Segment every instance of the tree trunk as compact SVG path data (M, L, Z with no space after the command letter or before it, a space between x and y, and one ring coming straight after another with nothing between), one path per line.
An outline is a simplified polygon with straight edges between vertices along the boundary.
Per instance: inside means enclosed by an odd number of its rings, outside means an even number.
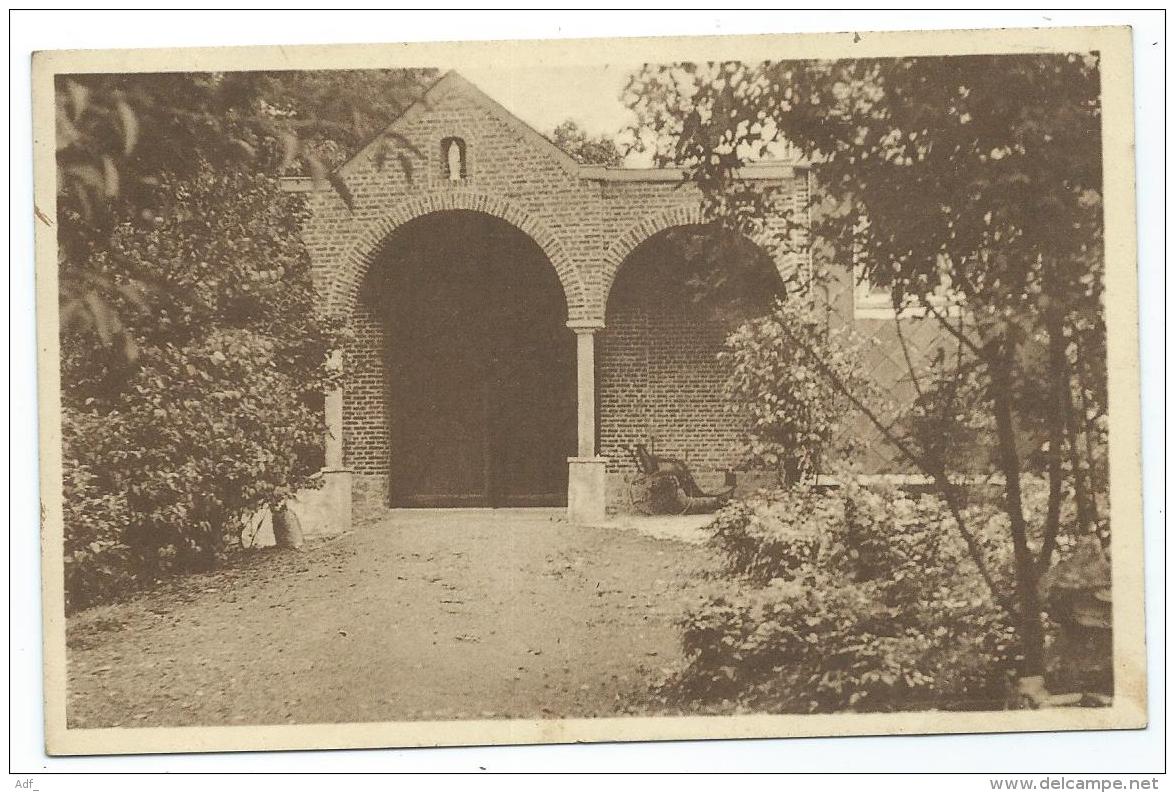
M1046 321L1048 336L1049 362L1048 371L1050 382L1047 387L1052 397L1052 405L1047 418L1049 443L1048 462L1049 493L1047 514L1043 531L1042 545L1036 564L1037 579L1048 571L1060 529L1060 517L1064 474L1063 469L1063 452L1071 392L1067 361L1066 342L1062 315L1058 308L1059 302L1054 299L1049 301L1046 311ZM1074 476L1080 475L1075 469Z
M278 547L299 550L303 547L304 539L300 521L294 511L284 504L282 508L273 512L272 522L275 543Z
M1035 560L1028 545L1028 534L1022 504L1020 466L1011 400L1013 349L1006 340L990 362L993 404L997 428L1000 467L1005 479L1006 510L1008 515L1015 559L1016 593L1018 602L1024 660L1021 671L1021 677L1042 676L1044 671L1044 640L1038 584L1039 578Z
M1045 670L1044 655L1044 634L1041 616L1041 604L1037 587L1037 578L1033 571L1023 578L1018 570L1018 593L1022 611L1021 618L1021 630L1023 646L1023 662L1021 677L1043 676Z

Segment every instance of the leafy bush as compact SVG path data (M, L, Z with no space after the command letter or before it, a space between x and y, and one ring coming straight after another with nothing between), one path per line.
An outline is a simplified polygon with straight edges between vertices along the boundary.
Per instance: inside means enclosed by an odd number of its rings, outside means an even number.
M131 550L124 541L128 513L125 491L112 489L94 468L112 456L109 449L100 449L100 441L117 439L122 417L79 413L68 409L63 411L64 493L64 569L67 606L73 607L109 598L132 584L134 567Z
M746 466L778 471L783 485L804 481L818 473L825 448L852 407L849 399L833 383L838 380L854 393L868 395L872 386L860 373L859 341L844 327L830 331L825 315L800 299L778 300L768 315L745 322L728 337L725 350L718 357L725 370L724 399L729 409L744 421L745 436L741 455Z
M315 315L309 259L297 233L306 214L298 197L281 192L274 178L206 169L195 178L162 183L171 196L166 211L144 223L130 217L118 227L109 253L99 254L95 266L117 289L134 356L129 362L122 350L103 346L96 330L72 329L62 333L63 433L67 605L75 609L163 572L212 566L239 518L262 507L278 507L319 470L325 429L320 397L331 381L325 357L334 344L334 330Z
M757 585L765 585L775 579L791 580L795 573L818 556L822 535L813 527L826 524L821 520L833 517L824 513L841 508L834 500L823 497L816 488L795 488L777 493L770 501L746 502L732 502L717 513L710 527L714 534L712 544L722 552L725 563L723 572ZM791 520L802 515L803 520Z
M731 505L716 517L713 543L725 562L710 594L682 622L686 662L661 689L666 698L725 707L784 712L885 711L912 709L982 709L1002 706L1008 697L1017 653L1016 634L986 588L943 504L932 495L915 498L897 491L874 491L851 485L834 492L798 487L752 503ZM1002 545L985 535L981 543L990 565L1003 577L1011 574Z

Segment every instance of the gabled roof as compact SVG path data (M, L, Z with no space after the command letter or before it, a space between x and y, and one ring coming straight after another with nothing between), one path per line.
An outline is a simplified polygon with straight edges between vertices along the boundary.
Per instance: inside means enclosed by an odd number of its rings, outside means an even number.
M688 179L688 173L680 168L631 168L581 164L545 136L508 110L454 70L450 70L443 75L402 113L335 171L344 177L362 160L370 156L382 139L402 125L409 123L428 111L431 105L449 92L460 92L535 146L546 151L572 177L589 180L613 182L680 182ZM792 176L796 171L805 169L808 163L771 161L747 164L738 173L739 178L753 180L775 180ZM283 189L293 192L300 192L317 189L309 177L282 177Z
M353 169L355 163L368 157L383 138L400 126L409 123L430 109L430 105L449 93L461 93L537 147L547 150L560 166L572 176L579 176L580 164L566 152L505 108L455 71L451 69L441 77L397 118L336 170L343 176Z

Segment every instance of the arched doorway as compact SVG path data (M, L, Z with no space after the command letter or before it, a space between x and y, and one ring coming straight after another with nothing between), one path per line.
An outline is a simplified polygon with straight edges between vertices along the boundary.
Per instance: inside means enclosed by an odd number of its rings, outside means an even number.
M406 223L394 231L368 274L367 294L384 326L385 401L389 428L389 499L393 506L485 506L558 505L566 503L567 457L575 451L575 354L573 334L566 328L567 304L556 271L533 239L505 221L480 212L456 210L429 214Z
M597 340L596 375L598 394L597 418L600 453L608 460L610 498L619 498L627 491L620 480L634 471L630 449L636 443L653 443L659 453L687 459L701 482L718 487L735 461L735 451L741 432L741 420L729 412L721 394L725 375L717 359L728 333L744 319L765 314L785 286L773 260L763 249L744 236L707 225L693 224L668 228L641 242L622 262L607 296L605 325Z

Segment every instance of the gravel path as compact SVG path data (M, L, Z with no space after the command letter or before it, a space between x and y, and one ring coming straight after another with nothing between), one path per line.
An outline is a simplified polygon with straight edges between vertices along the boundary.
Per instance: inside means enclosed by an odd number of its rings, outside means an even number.
M681 654L674 620L696 593L693 573L705 560L705 548L617 529L570 527L555 510L502 510L494 511L402 511L336 539L311 541L303 552L254 551L223 572L179 578L127 602L84 610L67 621L70 727L359 722L420 719L584 717L646 711L648 683Z

